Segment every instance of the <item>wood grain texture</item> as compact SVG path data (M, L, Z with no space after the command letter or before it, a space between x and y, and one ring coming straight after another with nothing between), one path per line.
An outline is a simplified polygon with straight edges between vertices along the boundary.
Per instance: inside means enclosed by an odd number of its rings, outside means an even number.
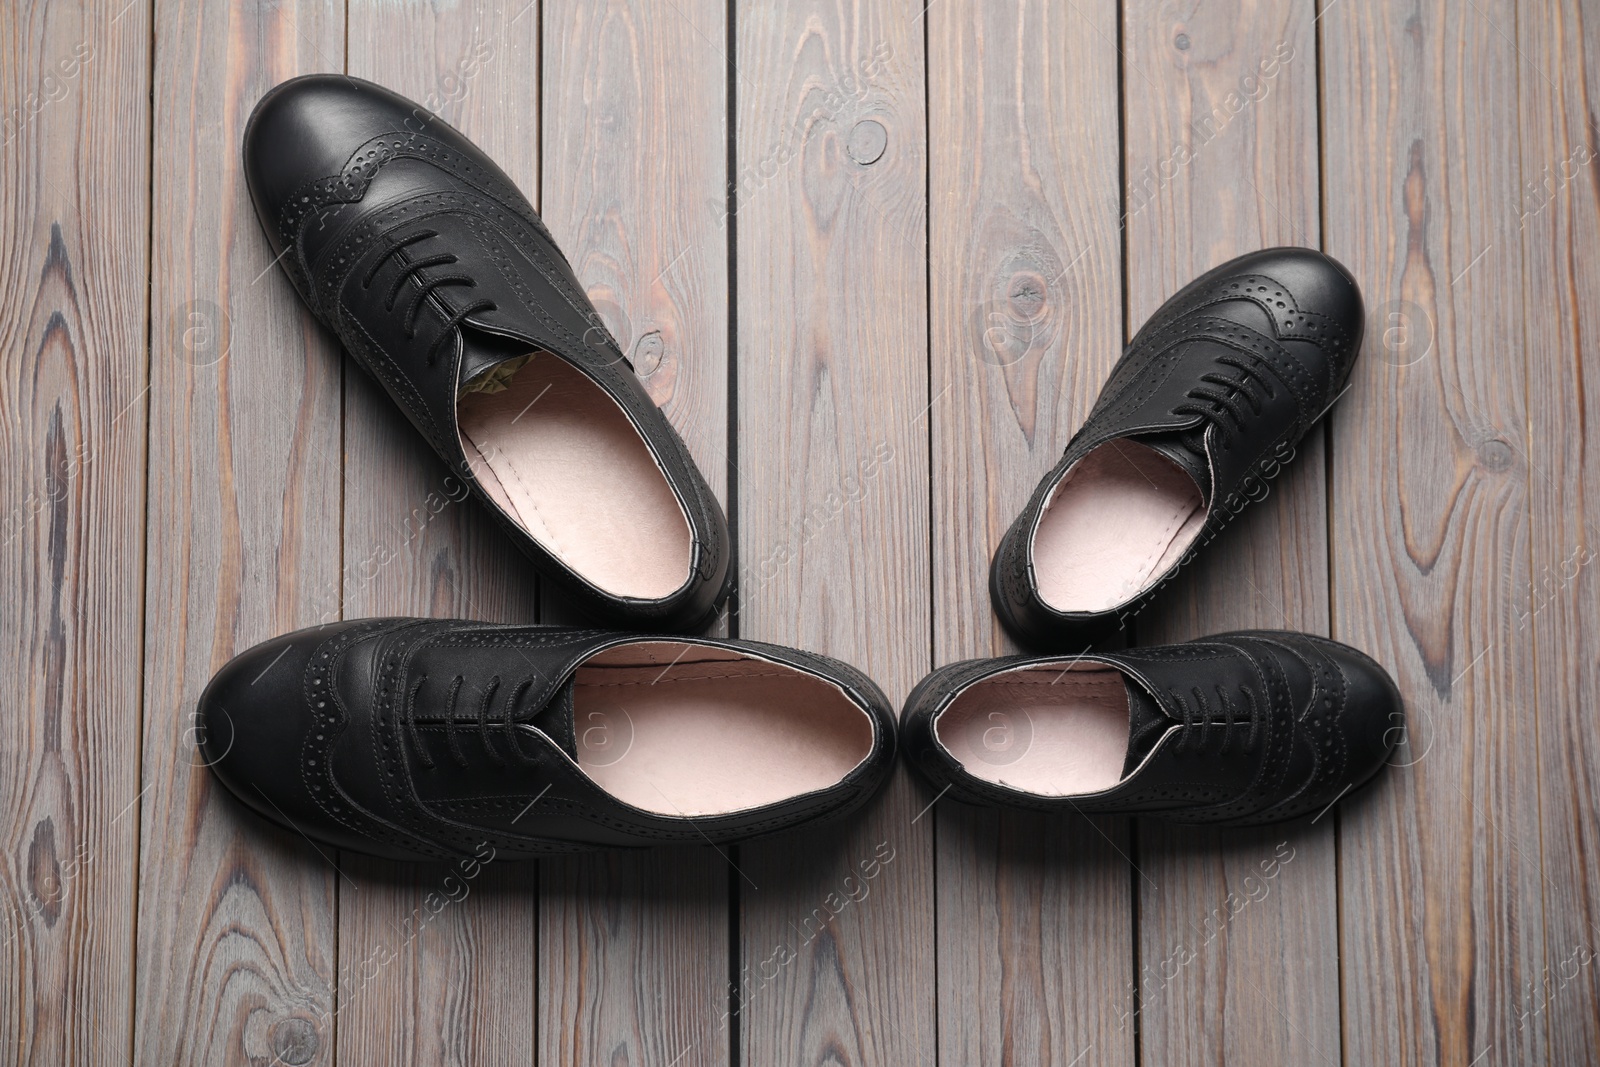
M1278 245L1319 244L1319 177L1314 4L1256 2L1197 6L1161 0L1139 0L1123 7L1128 330L1131 335L1171 295L1196 276L1237 254ZM1141 1060L1142 1064L1340 1063L1335 816L1328 814L1287 826L1221 831L1143 820L1138 831ZM1324 432L1319 424L1300 443L1298 460L1274 484L1269 498L1253 504L1135 622L1140 645L1164 644L1245 627L1329 633Z
M1321 16L1326 247L1363 281L1372 328L1350 392L1332 414L1333 636L1366 649L1394 673L1407 705L1407 742L1381 786L1345 800L1340 813L1340 921L1345 1059L1352 1063L1549 1063L1544 1028L1519 1026L1519 1003L1546 957L1539 834L1534 648L1506 611L1528 595L1528 467L1514 446L1526 436L1522 246L1515 207L1519 200L1516 13L1505 0L1419 4L1376 2L1326 5Z
M0 451L7 472L0 486L0 598L7 615L3 678L0 682L0 811L0 1064L119 1064L128 1059L140 788L138 765L147 365L142 342L148 322L149 9L116 20L118 6L20 2L0 9L0 204Z
M1084 417L1121 347L1122 307L1115 4L947 0L928 8L930 151L930 322L932 382L933 611L936 663L1016 651L993 618L986 579L993 548ZM945 800L938 805L938 956L941 1063L1127 1064L1135 1058L1133 927L1126 820L1066 820L978 809Z
M913 5L803 2L780 6L741 2L735 11L738 348L739 634L836 655L862 668L898 704L929 664L925 163L923 31ZM849 821L740 848L740 972L733 995L739 1012L741 1062L749 1064L930 1064L936 1059L931 818L913 822L926 801L902 771L881 798Z
M1594 119L1600 19L1589 0L1233 0L1186 6L1159 0L736 3L693 0L350 1L14 0L0 14L0 607L13 640L0 687L0 1064L784 1064L1299 1062L1438 1064L1588 1063L1600 1038L1600 746L1593 727L1600 541L1592 354L1600 296L1600 136ZM867 669L897 702L933 663L1005 651L983 584L992 544L1090 407L1125 335L1192 274L1247 247L1320 240L1364 285L1369 342L1326 434L1137 626L1142 644L1248 623L1327 630L1393 668L1409 705L1408 739L1384 780L1312 825L1227 836L997 815L941 801L907 775L852 822L727 852L671 851L464 871L340 856L270 827L219 791L196 757L192 710L203 683L234 651L298 625L379 612L559 619L524 562L298 300L269 254L241 182L238 141L257 96L293 73L344 68L349 66L430 104L476 139L531 193L718 492L739 499L740 594L731 631L834 653ZM1285 41L1294 53L1252 90L1240 80ZM1250 901L1230 922L1215 918L1231 892Z
M526 1064L534 1060L537 980L537 870L533 864L485 864L475 871L439 864L403 864L346 856L340 860L352 883L341 882L339 1059L346 1064ZM400 614L527 622L535 618L535 572L479 505L463 498L462 486L370 377L353 373L346 378L345 616ZM537 3L502 5L476 0L448 9L357 0L349 5L349 72L378 81L434 110L474 141L536 202L539 154L539 9Z
M685 440L718 499L727 501L728 282L726 5L714 0L680 0L673 4L563 0L545 4L542 213L592 300L650 392ZM728 863L717 851L706 847L552 859L541 864L539 1060L546 1064L668 1064L712 1067L730 1062L731 1034L728 1022ZM571 613L547 595L540 617L558 619Z
M151 1064L332 1063L335 873L324 850L261 819L227 794L207 770L197 748L196 703L210 676L236 653L263 639L339 617L340 354L277 268L250 201L239 162L244 126L259 96L286 77L342 66L343 5L313 1L238 15L226 3L162 2L156 12L156 157L154 163L149 544L145 637L145 718L136 1059Z
M1600 567L1600 444L1587 429L1588 416L1600 409L1600 382L1593 370L1596 333L1600 331L1600 266L1594 255L1600 231L1600 140L1591 103L1600 91L1600 20L1594 4L1569 3L1521 6L1517 37L1525 60L1518 64L1521 186L1516 206L1525 264L1524 322L1529 414L1526 443L1507 435L1507 447L1525 451L1531 508L1529 588L1507 606L1515 628L1533 637L1541 794L1541 865L1545 934L1543 965L1515 998L1516 1027L1545 1029L1550 1063L1581 1063L1600 1046L1600 798L1600 743L1592 715L1600 697L1595 648L1600 641Z

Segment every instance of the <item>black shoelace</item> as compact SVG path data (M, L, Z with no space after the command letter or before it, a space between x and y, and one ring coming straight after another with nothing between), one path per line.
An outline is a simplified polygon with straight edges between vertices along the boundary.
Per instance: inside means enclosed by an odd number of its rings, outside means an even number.
M1219 754L1226 753L1231 741L1234 726L1248 721L1250 725L1249 744L1253 747L1257 742L1261 718L1259 706L1252 692L1243 685L1236 687L1244 702L1243 715L1223 685L1213 687L1218 701L1215 709L1200 686L1192 687L1190 691L1194 698L1194 707L1177 689L1168 689L1169 694L1182 713L1182 723L1185 728L1174 747L1174 751L1183 751L1193 737L1195 745L1203 745L1210 735L1212 726L1220 726L1224 728Z
M502 686L502 679L496 674L484 688L475 719L475 724L486 752L495 764L504 764L505 758L494 743L493 728L499 727L504 736L505 744L516 758L526 761L531 759L521 747L517 737L516 710L535 679L526 678L510 690L504 705L504 712L498 721L491 719L490 710L496 694ZM443 723L447 744L453 759L459 766L466 767L470 764L457 738L457 712L459 695L465 681L464 676L456 675L451 683ZM402 714L412 745L424 767L431 769L437 764L424 745L417 722L416 697L428 677L424 674L412 685Z
M1203 384L1190 389L1186 395L1196 403L1181 403L1173 409L1173 414L1194 414L1210 420L1217 425L1224 449L1231 448L1233 430L1244 431L1249 415L1259 416L1262 409L1262 400L1275 398L1275 392L1269 379L1257 368L1252 360L1240 356L1222 355L1215 361L1233 368L1236 373L1232 376L1219 372L1208 372L1200 377ZM1233 424L1231 429L1222 419L1224 414ZM1207 385L1217 386L1221 389L1207 389ZM1249 404L1248 416L1243 403Z
M452 253L440 253L407 262L392 282L385 299L385 309L393 312L396 299L408 280L415 277L418 283L416 292L404 309L403 318L405 332L408 339L415 337L415 320L426 300L435 290L452 285L476 286L476 281L464 274L424 277L420 272L428 268L457 263L458 257ZM492 300L481 299L467 304L449 316L428 351L427 364L432 364L442 346L469 315L479 311L497 309ZM437 236L437 231L422 230L396 240L374 261L363 281L363 288L368 290L383 265L404 248L423 240Z

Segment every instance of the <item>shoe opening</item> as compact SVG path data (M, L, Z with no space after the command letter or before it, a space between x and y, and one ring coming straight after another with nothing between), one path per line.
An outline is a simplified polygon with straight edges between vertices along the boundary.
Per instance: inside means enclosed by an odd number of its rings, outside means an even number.
M933 723L936 740L974 777L1036 795L1054 797L1094 793L1113 786L1122 778L1130 731L1130 708L1122 674L1103 664L1083 660L1015 669L978 681L957 696Z
M1098 613L1121 607L1150 589L1182 558L1204 526L1206 514L1199 485L1176 462L1134 439L1116 439L1098 447L1071 466L1051 493L1034 536L1032 555L1039 596L1053 610L1069 613Z
M553 556L602 591L617 597L660 600L682 588L690 579L692 536L687 516L652 451L619 404L589 376L559 356L537 351L521 362L505 361L466 384L458 401L459 436L473 475L507 516Z
M875 727L869 714L834 683L788 666L738 652L666 641L629 644L594 656L576 672L574 687L575 737L579 766L599 786L626 804L661 815L712 816L746 811L835 786L872 754Z

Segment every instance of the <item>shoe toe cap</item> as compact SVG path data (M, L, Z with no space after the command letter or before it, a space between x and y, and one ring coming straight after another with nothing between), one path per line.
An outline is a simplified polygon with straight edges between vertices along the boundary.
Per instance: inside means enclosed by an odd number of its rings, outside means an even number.
M1366 655L1347 646L1337 646L1328 653L1337 664L1346 684L1344 715L1348 757L1342 786L1359 784L1378 772L1389 759L1404 730L1405 718L1403 700L1394 681L1382 667Z
M303 742L314 720L303 684L312 656L329 634L325 628L282 635L241 652L221 668L204 689L196 714L196 741L200 757L230 793L274 821L316 819L319 815L299 773Z
M1287 307L1274 309L1282 313L1281 324L1293 328L1307 325L1292 318L1294 310L1316 316L1319 328L1336 328L1347 336L1350 352L1359 344L1364 324L1364 306L1359 286L1348 270L1336 260L1319 251L1307 248L1285 247L1264 250L1242 257L1234 263L1232 273L1257 275L1272 279L1284 292Z
M376 136L388 133L405 134L410 129L421 129L430 117L408 100L372 83L341 74L305 75L277 85L259 101L250 118L243 140L244 169L251 194L275 243L278 239L276 225L291 198L308 182L339 175L357 149Z

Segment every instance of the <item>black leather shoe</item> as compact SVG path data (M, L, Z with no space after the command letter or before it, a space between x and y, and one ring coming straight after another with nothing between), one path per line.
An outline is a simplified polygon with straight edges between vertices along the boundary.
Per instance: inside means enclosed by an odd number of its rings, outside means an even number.
M305 300L361 366L372 373L444 460L459 473L536 565L582 609L607 623L652 629L703 626L727 591L729 548L724 516L683 443L645 391L538 216L498 167L457 131L410 101L375 84L339 75L311 75L282 83L257 103L244 135L244 170L259 217L281 264Z
M1340 394L1359 349L1363 327L1362 301L1356 283L1338 262L1312 249L1280 248L1245 255L1210 271L1168 300L1140 331L1114 369L1087 421L1002 539L991 564L990 585L994 610L1013 637L1030 648L1079 650L1127 622L1185 562L1251 500L1260 499L1301 438Z
M734 841L849 812L876 791L893 767L894 719L880 690L852 667L804 652L749 642L633 635L593 630L398 618L349 621L280 636L234 657L211 681L199 702L200 750L226 788L270 820L336 847L400 859L492 854L505 859L607 847Z
M931 674L910 694L902 717L902 738L909 760L939 788L970 803L1062 812L1143 814L1194 823L1256 824L1317 813L1379 772L1402 733L1403 709L1398 691L1384 669L1359 651L1324 638L1279 631L1242 631L1174 645L1071 658L1014 657L952 664Z

